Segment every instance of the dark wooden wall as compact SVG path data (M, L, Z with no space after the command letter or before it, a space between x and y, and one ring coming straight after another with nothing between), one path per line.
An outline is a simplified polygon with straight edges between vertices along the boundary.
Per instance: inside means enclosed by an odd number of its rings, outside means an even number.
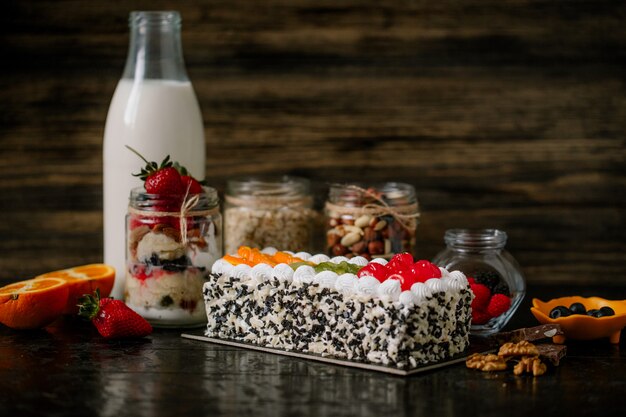
M187 67L202 107L207 141L207 178L221 191L228 176L251 173L292 173L313 179L319 200L323 200L327 182L346 180L397 180L415 184L424 214L418 232L420 256L429 259L443 248L443 232L452 227L497 227L509 232L508 250L518 259L530 283L624 283L626 279L626 191L626 2L620 0L532 1L475 0L471 1L290 0L130 1L5 1L0 19L0 216L0 281L8 282L51 270L102 260L102 141L106 112L125 60L128 39L127 16L132 9L177 9L182 13L184 50Z

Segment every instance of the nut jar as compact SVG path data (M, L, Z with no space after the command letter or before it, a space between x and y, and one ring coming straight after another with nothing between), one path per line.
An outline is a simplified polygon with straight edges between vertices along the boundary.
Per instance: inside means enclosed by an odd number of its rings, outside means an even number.
M420 214L414 187L408 184L392 182L366 188L352 184L337 184L331 185L325 207L327 231L327 251L330 256L345 256L349 258L357 255L370 259L377 257L390 258L396 253L407 252L414 254L416 242L416 230Z
M288 176L278 177L248 177L229 180L226 188L224 218L225 253L236 253L239 246L247 246L261 249L271 247L295 252L304 251L312 251L314 225L318 217L313 208L313 201L309 181L303 178Z
M193 327L203 325L207 319L203 301L202 288L214 262L222 256L222 246L221 237L222 221L216 189L203 187L203 193L185 196L164 196L146 193L144 187L137 187L131 191L126 224L126 277L125 300L127 305L146 319L155 327Z
M452 229L446 231L444 237L446 248L434 257L433 263L450 270L460 270L477 284L481 284L489 289L488 296L484 296L485 300L474 300L472 305L473 315L471 333L475 335L486 336L500 331L510 319L520 304L525 295L526 287L525 281L518 263L505 248L507 240L507 234L503 231L495 229ZM490 305L497 294L500 299L499 303L505 302L509 306L504 312L498 311L496 305L492 310Z

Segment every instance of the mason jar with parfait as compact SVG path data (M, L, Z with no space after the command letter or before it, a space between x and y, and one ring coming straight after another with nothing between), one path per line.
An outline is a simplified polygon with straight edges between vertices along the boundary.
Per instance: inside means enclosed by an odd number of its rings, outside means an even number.
M177 164L171 164L167 158L158 167L156 163L147 163L140 176L145 182L144 187L136 187L131 191L126 219L126 278L125 301L128 306L145 318L155 327L192 327L202 325L207 321L203 300L203 286L214 262L222 256L222 221L217 191L213 188L202 185Z

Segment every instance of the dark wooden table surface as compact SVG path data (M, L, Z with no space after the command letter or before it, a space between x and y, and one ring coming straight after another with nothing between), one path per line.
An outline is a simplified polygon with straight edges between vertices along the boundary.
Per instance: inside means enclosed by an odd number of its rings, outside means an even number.
M620 345L610 345L607 340L568 343L568 353L560 365L541 377L515 376L510 372L484 373L467 369L460 364L408 377L401 377L182 339L180 330L157 330L150 336L141 340L105 341L87 323L65 320L42 331L22 332L0 327L0 416L44 415L49 416L156 416L247 415L262 416L303 415L448 416L452 415L563 416L577 415L610 416L622 414L626 409L626 339L623 333ZM534 296L545 298L572 294L562 287L541 287L533 286L507 329L536 324L529 312L530 299ZM626 298L626 287L608 289L586 287L578 290L581 295L597 295L613 299Z

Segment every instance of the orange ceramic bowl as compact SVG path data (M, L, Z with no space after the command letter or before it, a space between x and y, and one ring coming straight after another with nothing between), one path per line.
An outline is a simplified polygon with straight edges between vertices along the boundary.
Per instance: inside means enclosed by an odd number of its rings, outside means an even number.
M626 300L608 300L597 297L586 298L577 296L555 298L546 302L533 298L531 312L541 324L560 324L564 335L553 336L553 343L563 343L567 338L579 340L590 340L608 337L611 343L619 343L621 330L626 326ZM578 314L553 319L549 317L550 311L557 306L568 306L576 302L582 303L587 310L594 309L599 309L604 306L609 306L615 311L615 315L597 318L590 316Z

